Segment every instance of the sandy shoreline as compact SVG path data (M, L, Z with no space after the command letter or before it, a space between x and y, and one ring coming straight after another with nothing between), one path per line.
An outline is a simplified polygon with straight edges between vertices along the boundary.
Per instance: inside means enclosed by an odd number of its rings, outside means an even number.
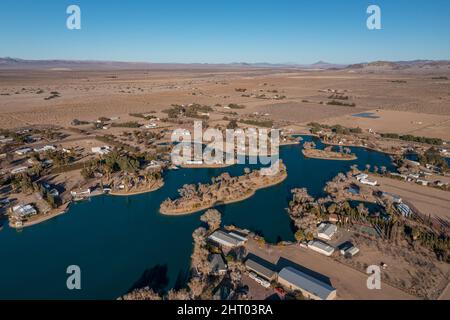
M138 195L149 193L156 191L160 189L164 186L164 181L162 181L162 182L155 185L152 185L152 187L147 189L142 190L138 190L129 192L109 192L108 195L120 197L125 197L129 196Z
M71 203L72 202L68 202L60 207L51 211L50 213L46 214L41 214L37 216L33 219L31 221L23 222L22 226L19 227L15 225L9 219L9 223L8 221L10 227L16 229L21 229L33 226L39 224L57 217L67 213L69 207Z

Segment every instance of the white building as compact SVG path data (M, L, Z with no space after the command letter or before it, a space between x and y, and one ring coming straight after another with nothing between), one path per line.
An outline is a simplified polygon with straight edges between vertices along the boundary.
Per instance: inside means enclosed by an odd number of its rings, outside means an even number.
M90 188L84 191L71 191L71 195L74 197L85 197L90 195L91 194L91 190Z
M346 242L339 246L339 250L341 254L340 255L353 257L361 251L350 242Z
M111 152L111 148L108 146L103 146L101 147L95 147L91 148L92 153L100 155L106 155Z
M330 256L334 253L335 249L331 246L321 241L317 240L313 240L308 243L308 248L310 249L326 256Z
M244 244L247 240L247 238L241 236L235 233L231 232L229 233L222 231L218 230L220 231L216 231L207 238L220 245L231 248L240 246Z
M22 156L27 154L33 150L30 148L24 148L22 149L17 150L14 152L18 155Z
M35 215L37 214L37 211L32 205L28 204L26 205L18 205L13 207L12 209L12 213L17 219L22 220Z
M336 225L329 223L321 223L318 228L318 237L325 240L330 241L336 233L337 231L338 230Z
M377 181L366 179L362 179L361 178L360 183L366 185L375 186L379 183Z
M46 145L46 146L39 148L35 148L34 151L40 153L50 151L55 151L56 149L57 148L51 145Z
M146 129L153 129L158 127L159 126L155 123L151 123L146 125L143 127Z
M357 174L356 178L359 182L360 181L368 178L369 176L366 174L362 173L358 175Z

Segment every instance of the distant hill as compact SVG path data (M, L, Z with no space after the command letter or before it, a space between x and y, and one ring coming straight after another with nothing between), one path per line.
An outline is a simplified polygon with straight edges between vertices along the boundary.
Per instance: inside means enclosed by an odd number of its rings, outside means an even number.
M153 66L153 64L147 63L139 63L107 61L87 61L65 60L28 60L6 57L8 58L0 58L0 69L6 70L21 69L29 69L33 70L35 69L39 70L52 69L62 70L63 69L76 70L89 69L87 70L110 69L136 69L149 68Z
M288 63L276 64L263 62L257 63L253 63L239 62L227 64L203 64L199 63L189 64L167 63L130 62L110 61L98 61L58 60L29 60L8 57L4 58L0 58L0 70L13 70L17 69L26 70L123 70L156 69L207 69L216 68L220 69L237 68L255 68L278 69L299 69L303 70L322 69L329 69L336 68L341 69L347 67L344 65L331 64L321 61L311 65L307 65Z
M323 61L319 61L315 63L310 66L317 69L341 69L347 67L347 65L343 65L330 63Z
M394 62L388 61L378 61L366 63L353 64L348 66L347 69L350 70L362 72L366 71L369 72L397 71L450 71L450 60L442 60L438 61L430 60L413 60L411 61L398 61Z
M238 62L227 64L209 64L195 63L191 64L169 63L129 62L112 61L72 60L30 60L6 57L7 58L0 58L0 70L155 70L159 69L163 70L192 69L240 69L244 68L253 69L274 69L297 70L346 70L354 72L383 72L406 71L450 71L450 60L441 61L425 60L401 61L392 62L390 61L378 61L348 65L336 64L321 61L311 64L281 63L278 64L262 62L256 63Z

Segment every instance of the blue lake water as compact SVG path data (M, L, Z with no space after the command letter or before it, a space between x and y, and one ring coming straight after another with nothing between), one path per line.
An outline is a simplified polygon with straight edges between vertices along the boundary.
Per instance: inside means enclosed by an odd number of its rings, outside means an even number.
M235 175L241 175L246 167L257 168L258 166L238 165L222 169L182 169L165 173L165 187L153 193L127 197L100 196L85 202L73 204L68 213L46 222L23 230L19 232L6 226L0 233L0 299L114 299L134 288L148 285L165 290L184 284L189 270L192 247L192 231L201 225L199 218L202 213L178 217L161 216L158 212L160 203L168 197L176 198L178 189L185 184L210 182L211 178L225 172ZM316 197L323 196L325 183L341 172L347 172L352 164L358 164L362 170L366 164L385 166L390 170L395 170L388 155L359 148L350 148L359 158L354 161L332 161L304 158L299 145L281 147L280 155L288 168L288 177L282 184L256 192L255 196L245 201L217 208L223 213L222 221L226 225L232 224L260 233L270 242L295 239L286 209L291 198L290 189L306 186L311 195ZM69 291L66 286L66 268L71 265L77 265L81 267L82 291ZM319 148L324 147L316 138L304 137L306 141L314 140Z
M362 113L351 115L354 117L360 118L375 119L379 119L380 117L381 116L377 116L376 113L364 112L366 113Z

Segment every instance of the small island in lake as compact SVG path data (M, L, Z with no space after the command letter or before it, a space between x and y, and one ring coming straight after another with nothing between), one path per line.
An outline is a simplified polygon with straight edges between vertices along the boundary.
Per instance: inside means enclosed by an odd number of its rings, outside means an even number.
M342 152L338 152L332 151L332 145L324 149L325 150L316 149L314 142L306 142L302 151L303 155L308 158L319 159L329 160L352 161L357 159L356 155L351 153L351 150L348 148L343 148Z
M257 190L269 187L283 182L287 177L287 172L286 167L281 160L269 167L259 170L251 171L246 168L246 172L243 176L235 177L231 177L227 172L213 179L211 184L186 185L179 190L180 198L174 200L168 199L163 202L160 207L160 212L165 215L183 215L190 214L204 210L223 204L228 204L245 200L253 196Z

